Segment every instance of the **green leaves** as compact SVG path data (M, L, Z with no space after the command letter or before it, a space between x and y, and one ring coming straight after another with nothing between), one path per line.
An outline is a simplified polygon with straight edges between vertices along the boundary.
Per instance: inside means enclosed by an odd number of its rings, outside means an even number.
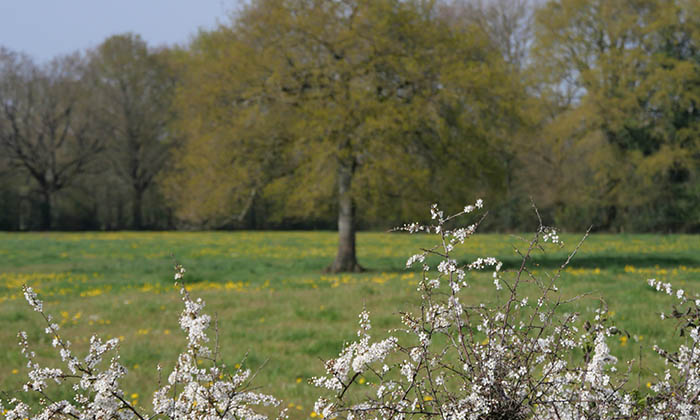
M201 183L194 181L203 174L190 156L206 153L216 164L208 181L226 184L212 201L234 205L209 206L186 186L176 195L181 208L190 208L200 222L209 215L219 220L240 207L241 200L253 187L262 192L260 197L278 218L301 217L328 211L335 196L335 175L339 164L354 166L352 192L355 201L363 204L357 215L363 220L390 215L398 220L415 216L448 185L443 183L451 174L478 178L476 184L489 185L494 178L480 176L480 170L490 164L492 149L487 138L497 127L509 95L508 75L499 70L500 57L490 49L486 36L476 27L457 28L438 17L433 2L422 1L368 0L325 2L262 0L251 4L229 25L201 35L193 42L178 103L189 140L180 155L178 166L183 175L171 184ZM454 195L460 205L474 189L474 184L465 178L467 189ZM391 207L407 209L396 214ZM191 217L180 211L181 218ZM272 154L274 165L267 160Z
M605 228L623 228L627 225L645 229L657 229L678 223L677 216L659 209L667 204L688 194L687 186L697 177L699 167L697 155L700 144L687 136L700 128L700 113L696 107L700 90L700 71L698 57L700 18L697 7L684 1L663 2L655 0L624 2L562 0L548 2L538 14L536 53L544 79L553 91L567 92L561 105L563 110L547 123L551 137L544 142L560 142L584 145L584 138L601 137L608 145L605 151L599 147L585 149L585 166L568 167L578 177L595 177L602 188L585 198L609 208L598 224ZM566 204L580 206L584 203L574 198ZM571 113L576 114L577 124L570 124Z

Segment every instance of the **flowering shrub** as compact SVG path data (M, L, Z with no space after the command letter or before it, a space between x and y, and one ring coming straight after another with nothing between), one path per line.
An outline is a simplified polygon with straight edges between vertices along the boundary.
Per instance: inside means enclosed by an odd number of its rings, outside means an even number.
M167 384L161 386L153 395L153 413L144 413L143 409L130 403L125 392L120 388L119 381L127 373L127 369L119 363L119 356L115 351L119 342L116 338L104 342L93 335L88 355L81 360L71 352L71 343L59 335L59 328L51 315L44 312L42 302L31 288L24 286L25 298L32 308L43 316L47 325L45 332L53 338L53 347L57 348L67 370L44 368L34 361L35 354L30 350L26 332L20 332L19 336L22 353L28 360L29 380L24 387L24 392L37 392L43 397L41 401L42 411L34 416L28 405L15 399L8 401L12 407L5 415L6 420L93 419L145 420L156 417L171 419L239 419L262 420L268 418L252 410L255 405L274 406L279 404L278 400L268 395L249 391L251 370L237 369L232 373L227 373L226 367L218 362L218 349L212 350L208 345L209 339L206 333L211 321L211 317L201 312L205 304L199 299L193 301L183 284L180 289L184 306L179 320L180 326L187 336L187 349L179 355L172 371L167 377ZM63 387L71 386L74 391L72 400L53 401L45 391L51 381ZM185 269L178 265L175 274L175 281L183 279ZM103 363L106 353L114 353L108 363ZM285 417L285 410L281 410L280 417Z
M356 340L345 345L338 357L325 362L325 375L313 378L312 383L322 390L314 411L324 418L373 419L439 418L444 419L700 419L700 299L690 299L684 291L652 279L649 286L678 300L671 312L661 314L662 319L675 320L687 342L674 352L654 347L667 366L644 393L627 383L632 361L624 362L611 355L606 340L621 333L610 321L604 303L589 320L566 310L566 305L580 297L565 298L556 287L561 275L586 239L587 233L554 274L541 276L529 268L534 251L561 243L556 230L541 223L524 251L517 250L522 260L516 269L506 272L498 259L489 256L461 263L455 259L455 249L473 236L480 222L463 227L451 227L457 217L471 214L484 206L482 200L447 218L435 204L431 209L433 225L409 224L397 230L436 235L438 245L409 257L406 266L420 265L422 274L418 287L422 303L414 311L401 313L402 328L384 333L385 338L373 341L370 314L362 310ZM153 395L153 412L147 412L128 401L118 382L128 371L119 361L117 338L105 342L93 335L88 354L82 359L72 354L71 343L59 335L59 327L30 287L24 287L26 302L46 320L46 330L66 369L44 368L36 362L25 332L19 334L20 347L31 370L24 391L42 395L40 412L34 413L26 403L13 399L0 406L7 420L90 419L266 419L253 408L280 404L274 397L250 390L251 371L239 369L229 371L218 360L218 348L210 349L206 332L211 322L201 299L193 300L184 286L180 287L184 308L178 321L187 338L187 348L177 358L174 368ZM463 303L475 270L492 270L493 287L503 292L495 303L472 305ZM53 401L46 388L53 383L73 389L70 400ZM175 281L183 280L185 269L176 265ZM368 378L375 387L358 387ZM278 418L287 416L283 409Z
M587 234L554 274L539 278L529 267L533 252L548 243L559 244L559 236L554 228L540 224L524 253L518 250L521 260L520 266L506 277L502 271L502 263L490 256L460 265L452 256L455 248L473 235L479 223L449 230L450 220L482 208L482 200L447 218L435 204L431 209L433 225L409 224L400 229L411 233L422 232L437 235L438 246L409 257L407 267L421 263L423 276L418 288L422 302L417 311L402 313L402 329L390 332L391 336L375 343L371 338L369 313L361 312L358 340L346 345L338 357L326 362L326 375L312 379L315 386L331 391L317 400L316 410L328 418L344 417L348 419L405 418L476 419L687 419L700 417L700 350L698 346L700 319L700 300L688 301L681 290L675 294L682 304L692 306L686 311L674 309L672 316L689 329L690 343L672 355L657 348L658 353L668 361L669 368L651 388L652 394L646 397L626 386L631 360L625 369L617 370L624 364L611 355L606 342L608 337L622 333L610 323L604 304L589 321L580 319L578 314L565 312L562 306L578 298L565 299L556 286L561 274L580 248ZM491 305L467 306L460 299L469 287L469 272L488 268L493 269L494 288L506 291L503 298ZM372 394L356 386L361 376L376 385ZM537 292L534 298L522 292L524 283L532 284ZM672 295L671 285L650 281L653 286ZM430 256L437 257L438 263L429 265Z

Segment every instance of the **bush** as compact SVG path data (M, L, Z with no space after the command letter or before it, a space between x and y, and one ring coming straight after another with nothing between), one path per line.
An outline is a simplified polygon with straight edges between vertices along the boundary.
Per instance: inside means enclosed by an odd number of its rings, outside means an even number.
M40 393L41 397L42 412L32 417L30 406L13 398L9 403L14 407L5 413L6 420L43 419L98 419L143 420L155 417L173 419L241 419L260 420L268 418L252 409L255 405L276 406L280 403L274 397L250 390L251 371L247 369L234 369L231 373L218 360L218 348L210 349L206 332L211 322L209 315L203 314L204 302L192 299L183 284L180 289L184 307L179 319L180 326L187 336L187 349L179 355L172 371L167 377L167 383L163 386L160 376L161 370L159 366L158 390L153 395L153 413L144 413L141 408L129 402L128 394L120 388L119 381L128 371L119 361L119 354L114 354L108 362L103 361L106 354L116 350L119 340L115 338L104 342L96 336L92 336L89 352L82 361L71 352L71 343L60 336L58 327L51 315L44 312L43 305L31 288L24 286L24 296L32 308L43 316L47 325L45 332L53 338L52 344L58 351L68 370L44 368L34 362L35 354L30 350L26 332L19 332L20 346L31 370L23 391ZM53 401L45 391L51 381L62 387L73 387L73 400ZM176 265L175 281L183 279L185 269ZM285 417L285 410L281 410L280 417Z
M519 252L522 264L510 272L503 272L501 263L492 256L461 264L453 257L455 249L475 234L480 221L465 227L453 227L457 218L482 209L482 200L447 218L435 205L431 209L433 225L410 224L397 230L436 235L437 245L408 258L407 267L421 265L423 275L418 287L422 302L414 311L401 313L402 329L379 333L384 339L372 340L369 312L361 311L357 339L344 347L337 358L325 362L325 375L314 378L311 382L322 390L314 410L325 418L370 419L376 418L506 419L685 419L700 417L700 299L689 299L683 290L674 290L670 284L649 280L649 286L674 297L677 301L671 312L660 317L676 321L686 341L676 352L655 348L667 367L648 388L637 389L627 381L633 361L619 361L608 352L607 339L623 333L611 324L604 301L590 320L567 310L567 304L581 297L566 298L557 287L560 276L586 239L587 234L554 274L539 275L529 268L534 251L560 243L556 230L543 224L538 214L539 226L525 250ZM37 365L24 331L19 334L21 348L31 370L24 391L42 395L40 412L35 415L27 404L11 398L7 411L0 406L8 420L65 418L96 419L265 419L255 407L280 405L274 397L252 391L250 370L228 369L219 362L219 348L210 349L206 332L211 322L200 299L192 299L183 284L181 291L184 307L179 321L188 343L163 385L161 379L153 397L153 412L149 413L131 403L118 383L128 370L119 363L116 338L105 342L93 335L88 354L81 360L72 353L70 342L59 335L59 328L31 288L24 287L25 300L46 320L46 334L51 336L66 369L52 369ZM459 300L469 287L470 271L492 269L494 287L505 292L493 304L465 305ZM50 383L72 388L72 399L54 402L46 390ZM182 281L185 270L176 265L175 281ZM375 387L358 387L366 379ZM278 418L287 415L283 409Z
M411 233L422 232L437 235L439 245L408 258L407 265L422 264L423 274L419 287L422 303L415 313L402 313L403 328L388 338L375 342L371 341L369 313L361 313L357 340L347 345L337 358L326 362L326 375L314 379L314 385L333 392L317 400L316 410L325 416L364 419L384 418L499 419L639 419L698 418L700 414L700 388L698 334L700 300L688 301L681 289L675 293L684 309L675 308L672 314L689 332L689 342L673 355L660 349L655 350L668 361L668 368L651 387L651 394L629 387L627 382L632 361L621 362L609 353L606 338L623 333L610 323L604 302L591 320L581 320L579 314L562 311L564 305L580 297L565 299L557 288L561 273L576 254L587 234L554 274L540 278L528 267L533 252L549 244L559 244L556 229L540 224L526 250L519 253L522 259L520 267L508 276L503 275L500 262L493 258L481 258L462 266L451 257L455 248L473 235L479 223L448 230L451 220L482 207L480 201L457 214L447 217L435 206L431 209L434 226L408 225L400 229ZM494 287L506 290L504 298L491 305L464 306L459 297L468 288L469 271L492 267ZM376 384L376 392L369 395L357 387L359 377ZM537 298L531 299L521 291L527 282L537 290ZM673 295L671 286L650 280L650 285ZM436 264L428 265L429 256L437 257Z

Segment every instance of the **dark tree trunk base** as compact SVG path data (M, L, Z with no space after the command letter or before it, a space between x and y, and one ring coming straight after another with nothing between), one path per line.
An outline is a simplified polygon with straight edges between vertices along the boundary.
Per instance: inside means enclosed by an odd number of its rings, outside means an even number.
M339 263L335 260L331 265L327 266L323 271L323 273L331 274L344 272L361 273L367 270L356 262Z

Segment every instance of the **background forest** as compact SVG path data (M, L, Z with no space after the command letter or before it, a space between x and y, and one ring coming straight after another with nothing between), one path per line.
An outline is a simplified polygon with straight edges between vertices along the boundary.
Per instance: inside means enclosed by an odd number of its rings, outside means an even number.
M255 0L233 13L227 24L194 35L190 45L178 48L151 48L136 34L113 35L95 48L40 64L22 53L0 48L0 230L230 229L333 229L344 222L362 229L384 229L425 216L425 209L435 201L444 209L457 209L482 196L493 210L482 226L491 230L509 231L533 228L527 209L532 198L546 218L568 231L583 230L591 224L599 231L700 232L700 2L693 0L558 0L545 2L444 0Z

